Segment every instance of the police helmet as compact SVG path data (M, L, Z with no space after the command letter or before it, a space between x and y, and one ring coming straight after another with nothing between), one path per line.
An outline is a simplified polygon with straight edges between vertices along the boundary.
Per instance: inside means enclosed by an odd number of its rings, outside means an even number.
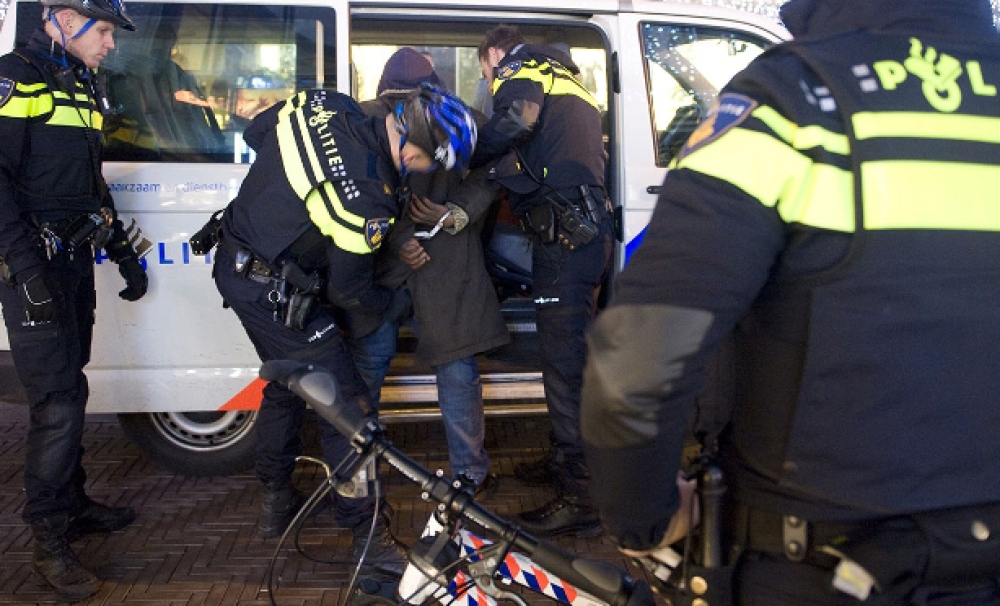
M135 31L136 27L127 14L125 8L123 0L39 0L42 5L52 11L64 8L70 8L91 19L106 21L130 31Z
M421 83L396 110L396 126L402 137L401 146L411 142L430 154L439 165L447 170L467 166L476 145L477 129L474 117L461 99L446 90L428 83Z

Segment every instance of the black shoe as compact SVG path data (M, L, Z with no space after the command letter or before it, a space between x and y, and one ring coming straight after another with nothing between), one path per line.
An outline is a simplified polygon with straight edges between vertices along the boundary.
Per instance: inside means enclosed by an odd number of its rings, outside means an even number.
M553 451L547 451L541 458L528 462L515 465L514 470L514 477L521 483L527 486L534 487L545 487L554 486L559 472L555 459Z
M58 599L69 602L79 602L96 594L100 587L100 580L82 565L76 555L70 548L65 536L43 535L36 533L32 569L33 573L42 585L52 590Z
M479 500L483 500L488 499L494 495L499 487L499 480L495 474L487 474L482 482L477 482L467 475L463 473L456 474L456 479L461 483L463 490L473 495L474 499Z
M68 529L66 533L66 540L71 543L87 535L96 534L104 534L120 530L130 525L136 518L136 513L131 507L110 507L94 501L88 497L84 497L84 504L77 513L70 515Z
M355 526L351 529L353 537L352 544L352 558L355 563L364 555L362 570L365 574L380 573L401 577L407 564L407 557L405 552L398 544L390 532L388 526L388 521L385 515L379 514L377 518L371 541L366 552L365 549L371 528L371 520L367 520Z
M597 512L590 506L577 497L560 495L537 509L520 513L515 516L515 522L524 530L530 534L543 538L570 534L586 538L598 536L603 532Z
M276 488L265 485L262 491L262 498L259 522L259 527L261 534L264 538L274 538L282 535L299 511L306 500L303 495L290 485L286 485Z

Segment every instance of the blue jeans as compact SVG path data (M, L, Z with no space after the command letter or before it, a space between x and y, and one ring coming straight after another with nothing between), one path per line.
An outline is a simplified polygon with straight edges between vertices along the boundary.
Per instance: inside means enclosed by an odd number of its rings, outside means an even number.
M434 367L437 381L439 403L445 428L452 476L462 473L479 484L485 479L489 468L489 461L484 445L485 428L481 380L476 359L472 356Z
M437 379L439 402L448 442L449 460L452 476L462 472L479 484L488 474L488 459L484 444L484 419L482 389L477 361L473 356L434 367ZM346 340L358 370L374 399L378 401L384 380L396 351L398 327L395 322L384 322L376 331L362 338Z
M397 351L397 345L398 325L392 321L385 321L374 332L360 338L346 338L345 342L353 359L358 372L368 388L369 393L376 406L380 402L381 390L386 376Z

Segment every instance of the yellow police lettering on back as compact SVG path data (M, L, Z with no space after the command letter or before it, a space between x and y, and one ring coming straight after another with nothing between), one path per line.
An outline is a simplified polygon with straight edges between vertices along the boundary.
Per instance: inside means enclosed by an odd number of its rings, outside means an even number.
M872 67L883 89L889 91L896 90L912 74L922 81L921 89L930 106L943 113L951 113L958 110L962 101L962 91L960 80L964 74L968 80L972 93L978 96L997 96L997 87L987 82L982 72L981 63L973 60L967 61L963 71L962 63L958 58L939 52L933 47L924 48L923 42L916 38L911 38L910 56L901 63L893 60L874 61Z

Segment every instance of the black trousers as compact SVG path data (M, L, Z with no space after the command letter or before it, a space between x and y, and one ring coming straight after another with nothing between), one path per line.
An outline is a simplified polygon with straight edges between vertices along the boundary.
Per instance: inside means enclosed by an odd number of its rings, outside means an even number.
M43 519L67 513L80 504L84 494L85 473L81 464L83 452L81 440L89 388L83 370L90 358L96 300L92 254L87 250L70 256L64 252L47 262L45 271L60 307L57 320L52 323L28 326L21 299L13 286L0 283L0 298L14 362L19 379L26 391L30 412L24 480L27 499L22 515L28 524L40 523Z
M339 328L330 312L321 308L310 317L304 331L287 328L280 320L276 321L268 296L272 289L270 284L252 281L233 274L234 259L218 249L214 270L216 284L223 298L235 311L262 361L285 359L306 361L331 371L335 376L342 393L346 398L368 397L367 390L342 339ZM258 459L255 470L257 477L266 485L277 487L285 485L291 480L296 458L304 451L300 431L307 404L291 391L276 383L270 383L265 387L256 425L258 440ZM354 453L348 440L320 418L321 442L324 461L334 469ZM353 527L370 519L374 511L374 498L348 499L336 495L336 514L339 525Z
M583 464L583 454L580 429L580 403L583 371L586 360L585 332L596 315L597 295L610 270L613 248L611 221L607 219L601 223L598 236L587 244L572 250L557 242L542 244L535 238L532 254L533 290L544 388L548 412L551 421L553 445L568 459Z

